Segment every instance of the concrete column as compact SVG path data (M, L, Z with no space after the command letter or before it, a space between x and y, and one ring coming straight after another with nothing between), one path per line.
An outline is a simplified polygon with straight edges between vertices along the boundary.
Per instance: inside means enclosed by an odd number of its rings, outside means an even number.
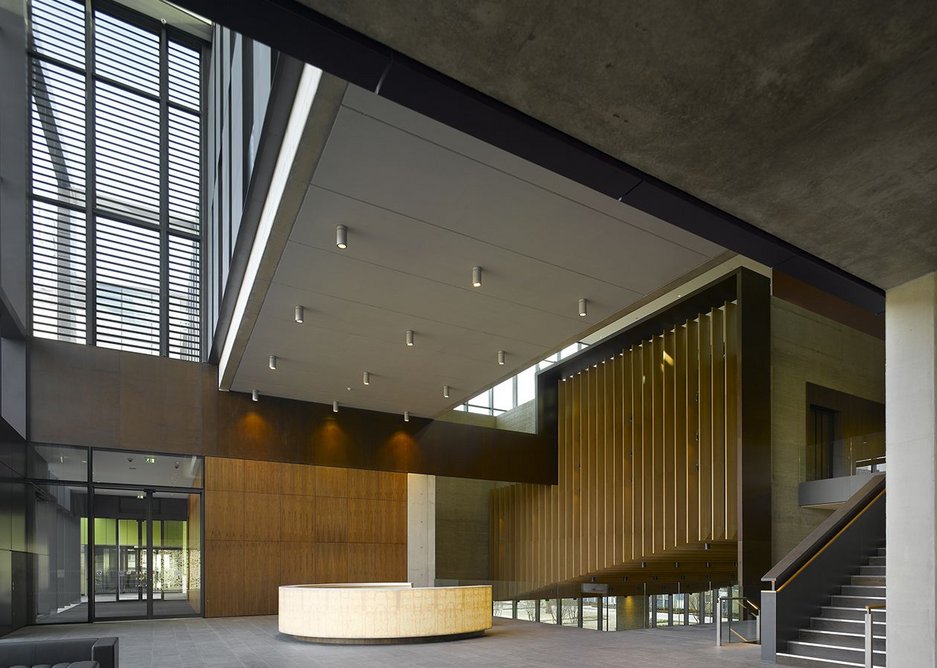
M408 514L407 554L408 580L415 586L434 586L435 579L435 475L408 474L408 490L407 494Z
M887 490L886 497L888 666L937 666L937 577L935 570L937 555L937 490L935 483L937 471L937 413L935 409L937 376L937 273L933 273L888 290L886 297L886 444Z

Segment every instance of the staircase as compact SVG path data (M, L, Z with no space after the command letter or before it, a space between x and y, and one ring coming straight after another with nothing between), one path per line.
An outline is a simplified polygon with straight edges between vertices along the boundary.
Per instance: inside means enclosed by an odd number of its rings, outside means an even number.
M831 596L828 605L822 607L819 616L811 617L809 628L800 629L798 639L787 643L786 652L777 652L777 663L792 666L864 666L865 605L885 604L886 587L885 572L886 549L882 546L868 559L868 564L860 567L859 572L851 576L850 584L840 586L840 592ZM873 611L873 666L885 666L886 648L886 635L885 610Z

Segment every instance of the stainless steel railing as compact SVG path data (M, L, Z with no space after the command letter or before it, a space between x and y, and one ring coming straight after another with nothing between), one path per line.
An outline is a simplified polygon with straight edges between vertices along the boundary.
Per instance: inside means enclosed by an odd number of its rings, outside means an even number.
M884 612L886 608L885 604L865 605L864 653L864 662L865 668L873 668L873 639L874 635L873 630L873 611L880 611Z
M724 603L738 600L741 604L740 608L746 609L754 616L755 638L747 637L737 630L733 631L732 626L732 611L730 607L726 616L727 632L730 638L734 632L741 642L760 644L761 638L761 622L760 611L757 605L744 597L719 597L716 610L714 615L715 619L716 633L716 647L721 646L723 633L723 620L722 622Z

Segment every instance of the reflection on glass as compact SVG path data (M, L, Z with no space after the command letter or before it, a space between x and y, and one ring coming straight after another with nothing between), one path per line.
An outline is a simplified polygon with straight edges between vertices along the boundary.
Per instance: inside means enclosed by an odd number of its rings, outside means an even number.
M86 578L87 558L86 545L82 538L86 527L87 505L87 488L62 485L35 485L28 488L27 524L30 528L30 540L34 561L35 574L31 594L34 604L34 622L39 624L79 621L88 621Z
M493 601L493 617L506 618L510 619L513 618L513 610L512 601L508 600L509 601Z
M521 600L517 602L517 619L528 621L536 621L538 609L538 600Z
M27 477L36 479L87 482L87 468L88 448L55 445L31 444L27 448Z
M201 611L201 566L200 495L194 494L155 492L153 496L153 516L162 519L154 520L153 537L153 616L179 616L196 614Z
M202 486L203 464L202 457L114 451L94 450L93 455L93 482L114 483L128 485L153 485L157 486L198 488Z
M561 598L562 604L561 620L563 626L571 626L575 627L579 626L579 610L578 599L572 598Z

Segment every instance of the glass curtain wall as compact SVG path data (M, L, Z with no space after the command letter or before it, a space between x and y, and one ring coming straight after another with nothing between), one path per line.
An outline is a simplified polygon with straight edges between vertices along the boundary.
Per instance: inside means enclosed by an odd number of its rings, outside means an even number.
M37 444L29 446L27 461L27 537L33 573L30 583L32 623L63 623L113 619L191 616L201 614L202 504L201 500L202 460L196 457L177 458L173 456Z

